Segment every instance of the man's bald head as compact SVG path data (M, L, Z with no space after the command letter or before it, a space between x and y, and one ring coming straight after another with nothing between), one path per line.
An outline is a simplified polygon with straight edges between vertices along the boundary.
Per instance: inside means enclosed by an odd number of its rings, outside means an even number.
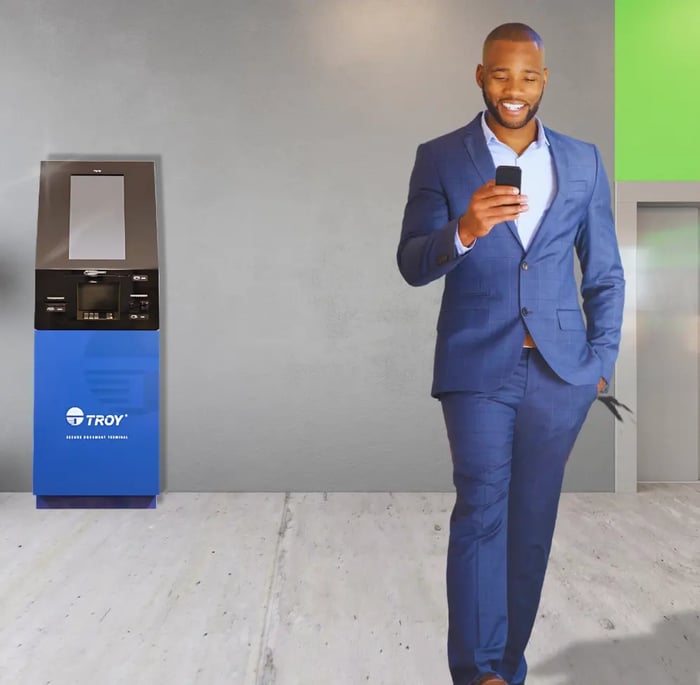
M539 50L544 50L544 43L540 35L528 25L521 23L507 23L499 26L492 30L486 38L484 42L483 50L484 54L489 46L496 41L528 42L535 43Z

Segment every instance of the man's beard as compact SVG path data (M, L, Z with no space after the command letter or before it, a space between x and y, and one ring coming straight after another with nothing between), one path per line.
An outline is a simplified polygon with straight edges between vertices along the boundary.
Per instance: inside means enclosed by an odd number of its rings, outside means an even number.
M537 101L532 105L528 107L528 114L522 122L507 122L502 118L498 109L497 105L490 100L487 95L484 87L482 85L482 95L488 111L489 113L498 124L505 128L514 129L519 129L525 126L534 118L538 111L543 95L544 89L541 93Z

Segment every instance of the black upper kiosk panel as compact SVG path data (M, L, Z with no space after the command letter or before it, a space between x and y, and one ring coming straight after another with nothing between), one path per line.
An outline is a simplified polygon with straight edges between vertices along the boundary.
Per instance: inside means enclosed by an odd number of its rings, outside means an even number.
M158 282L158 257L154 163L141 161L43 161L41 167L37 239L35 329L105 329L153 330L159 328Z

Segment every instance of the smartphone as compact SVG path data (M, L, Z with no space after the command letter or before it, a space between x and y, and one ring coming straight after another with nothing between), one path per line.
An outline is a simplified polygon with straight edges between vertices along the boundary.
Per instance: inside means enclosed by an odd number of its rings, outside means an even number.
M511 166L503 165L497 167L495 181L496 185L516 186L520 192L521 189L522 171L520 167L516 166Z

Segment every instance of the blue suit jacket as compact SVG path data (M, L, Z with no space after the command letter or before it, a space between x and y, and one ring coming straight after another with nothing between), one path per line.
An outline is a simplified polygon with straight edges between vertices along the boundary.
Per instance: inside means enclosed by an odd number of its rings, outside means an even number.
M563 380L576 385L597 383L602 376L610 381L618 351L624 298L624 280L610 204L610 188L597 147L545 128L557 176L557 193L526 252L512 222L499 223L466 254L458 256L454 242L459 217L465 212L474 192L496 174L480 123L480 114L468 126L418 146L397 254L399 269L407 282L416 287L446 276L438 323L432 395L453 391L496 389L509 378L519 360L526 329L531 334L547 363ZM582 275L582 314L574 269L574 252L579 257Z

